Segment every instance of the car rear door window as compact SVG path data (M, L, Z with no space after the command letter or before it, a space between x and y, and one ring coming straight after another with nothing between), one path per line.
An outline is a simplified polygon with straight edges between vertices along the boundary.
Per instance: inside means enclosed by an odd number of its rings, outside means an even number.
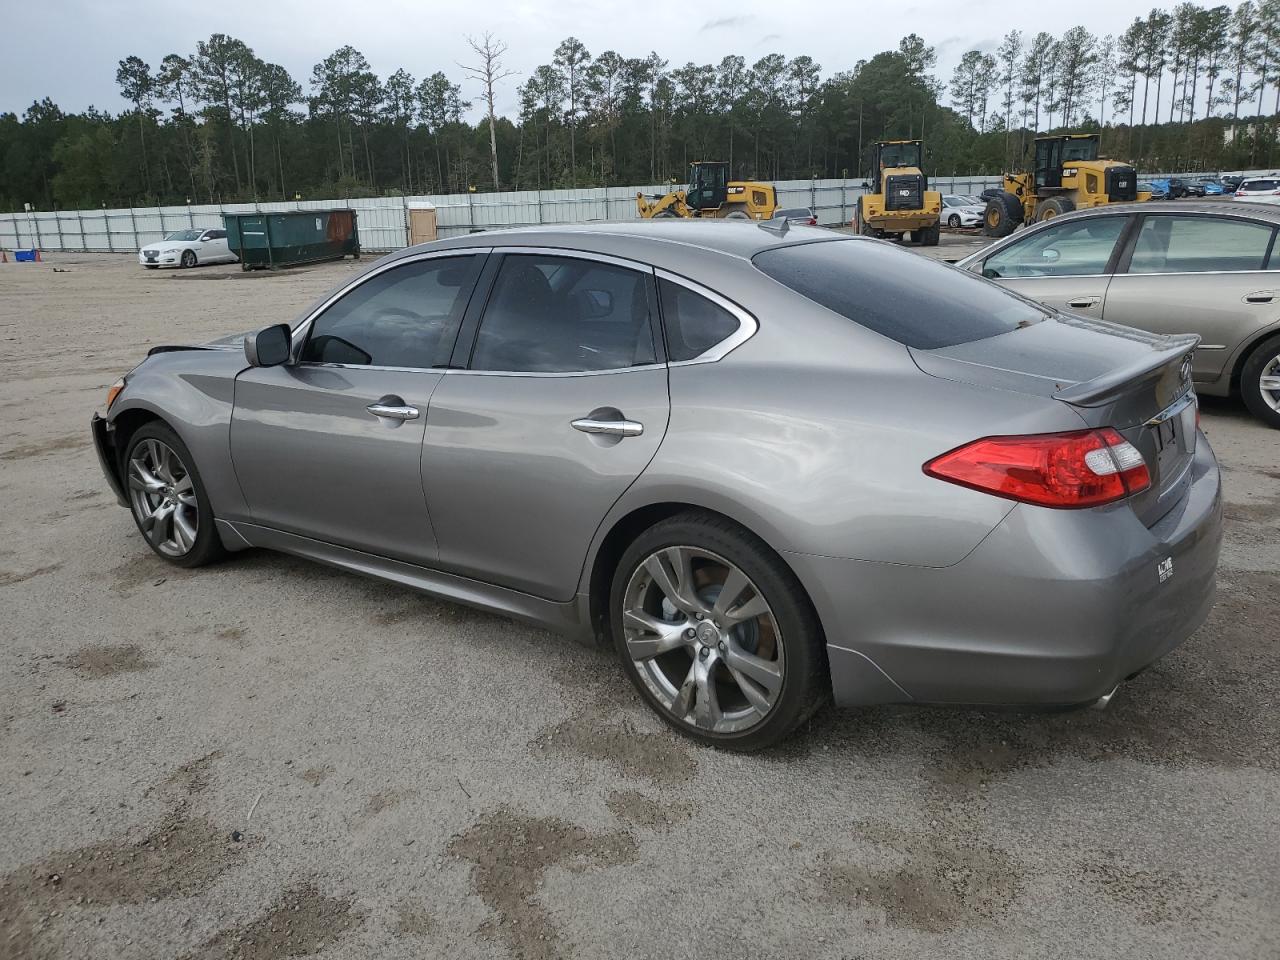
M983 265L983 276L994 279L1066 276L1091 276L1104 274L1118 240L1128 220L1126 214L1075 219L1039 230L1001 249L988 258Z
M1181 215L1147 215L1139 228L1127 272L1133 274L1183 273L1262 270L1264 266L1274 230L1272 226L1254 221L1222 217Z
M1046 310L968 272L922 257L908 256L884 243L852 239L778 247L756 255L753 262L762 272L813 301L877 333L911 347L929 349L986 339L1044 319Z
M481 258L473 255L411 261L378 273L343 295L314 320L300 358L304 362L333 363L424 369L443 363L453 345L454 334L478 274Z
M733 313L689 288L665 278L659 278L659 290L668 357L673 362L695 359L732 336L740 327L740 321Z
M470 363L470 369L519 373L561 373L617 370L657 362L649 304L650 273L589 259L537 254L505 255L480 323Z

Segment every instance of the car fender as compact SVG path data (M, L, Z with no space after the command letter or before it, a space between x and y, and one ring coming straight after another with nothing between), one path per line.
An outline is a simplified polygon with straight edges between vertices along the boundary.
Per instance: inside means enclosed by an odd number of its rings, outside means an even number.
M222 519L246 519L248 511L231 463L229 437L236 375L247 366L242 351L217 349L170 350L151 355L127 376L125 385L108 412L107 419L113 428L129 414L144 411L161 419L175 431L191 453L215 514Z

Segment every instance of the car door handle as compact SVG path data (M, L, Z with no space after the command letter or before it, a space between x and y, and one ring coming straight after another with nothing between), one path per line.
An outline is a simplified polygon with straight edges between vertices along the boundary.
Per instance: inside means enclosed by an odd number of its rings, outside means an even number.
M582 418L571 421L571 426L578 431L591 434L599 434L622 437L634 437L642 435L644 430L643 424L635 421L625 420L600 420L589 418Z
M1067 301L1067 306L1074 308L1087 308L1098 304L1102 300L1101 296L1085 296L1072 299Z
M1273 302L1280 294L1280 292L1274 291L1259 291L1248 295L1243 298L1246 303L1253 303L1260 304Z
M417 419L421 413L417 407L405 404L399 397L382 397L379 401L366 406L367 411L377 417L401 421L407 421Z

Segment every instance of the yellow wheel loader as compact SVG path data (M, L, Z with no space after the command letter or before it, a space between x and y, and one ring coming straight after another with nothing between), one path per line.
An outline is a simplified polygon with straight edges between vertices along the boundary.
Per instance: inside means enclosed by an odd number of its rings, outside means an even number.
M664 195L647 197L641 193L637 193L637 210L641 218L712 218L766 220L771 218L777 208L776 191L772 184L754 181L729 181L729 167L727 162L696 162L691 164L690 181L687 189L673 191Z
M1131 164L1098 157L1100 141L1098 134L1077 134L1035 138L1034 144L1034 165L1030 172L1004 174L1001 192L987 202L982 232L991 237L1006 237L1020 225L1029 225L1073 210L1123 202L1146 201L1151 199L1150 191L1139 191L1137 172Z
M940 192L928 190L927 178L922 171L923 145L921 140L879 141L870 148L869 157L872 176L856 205L853 225L862 235L900 239L909 232L914 243L935 247L939 241L942 200Z

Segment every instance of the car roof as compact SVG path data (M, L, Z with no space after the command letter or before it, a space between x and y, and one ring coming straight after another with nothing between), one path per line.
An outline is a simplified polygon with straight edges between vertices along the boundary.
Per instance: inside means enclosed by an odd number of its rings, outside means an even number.
M1228 215L1233 216L1247 215L1258 219L1280 224L1280 206L1273 204L1253 203L1238 200L1227 203L1220 200L1192 200L1183 199L1170 201L1154 201L1113 204L1073 211L1056 217L1055 221L1101 215L1138 212L1155 213L1178 213Z
M439 240L405 249L401 257L426 250L472 247L556 247L587 251L650 263L676 270L692 261L729 258L748 260L766 250L814 242L855 241L859 238L815 227L793 226L786 230L764 228L759 222L666 219L658 221L643 220L500 229Z

